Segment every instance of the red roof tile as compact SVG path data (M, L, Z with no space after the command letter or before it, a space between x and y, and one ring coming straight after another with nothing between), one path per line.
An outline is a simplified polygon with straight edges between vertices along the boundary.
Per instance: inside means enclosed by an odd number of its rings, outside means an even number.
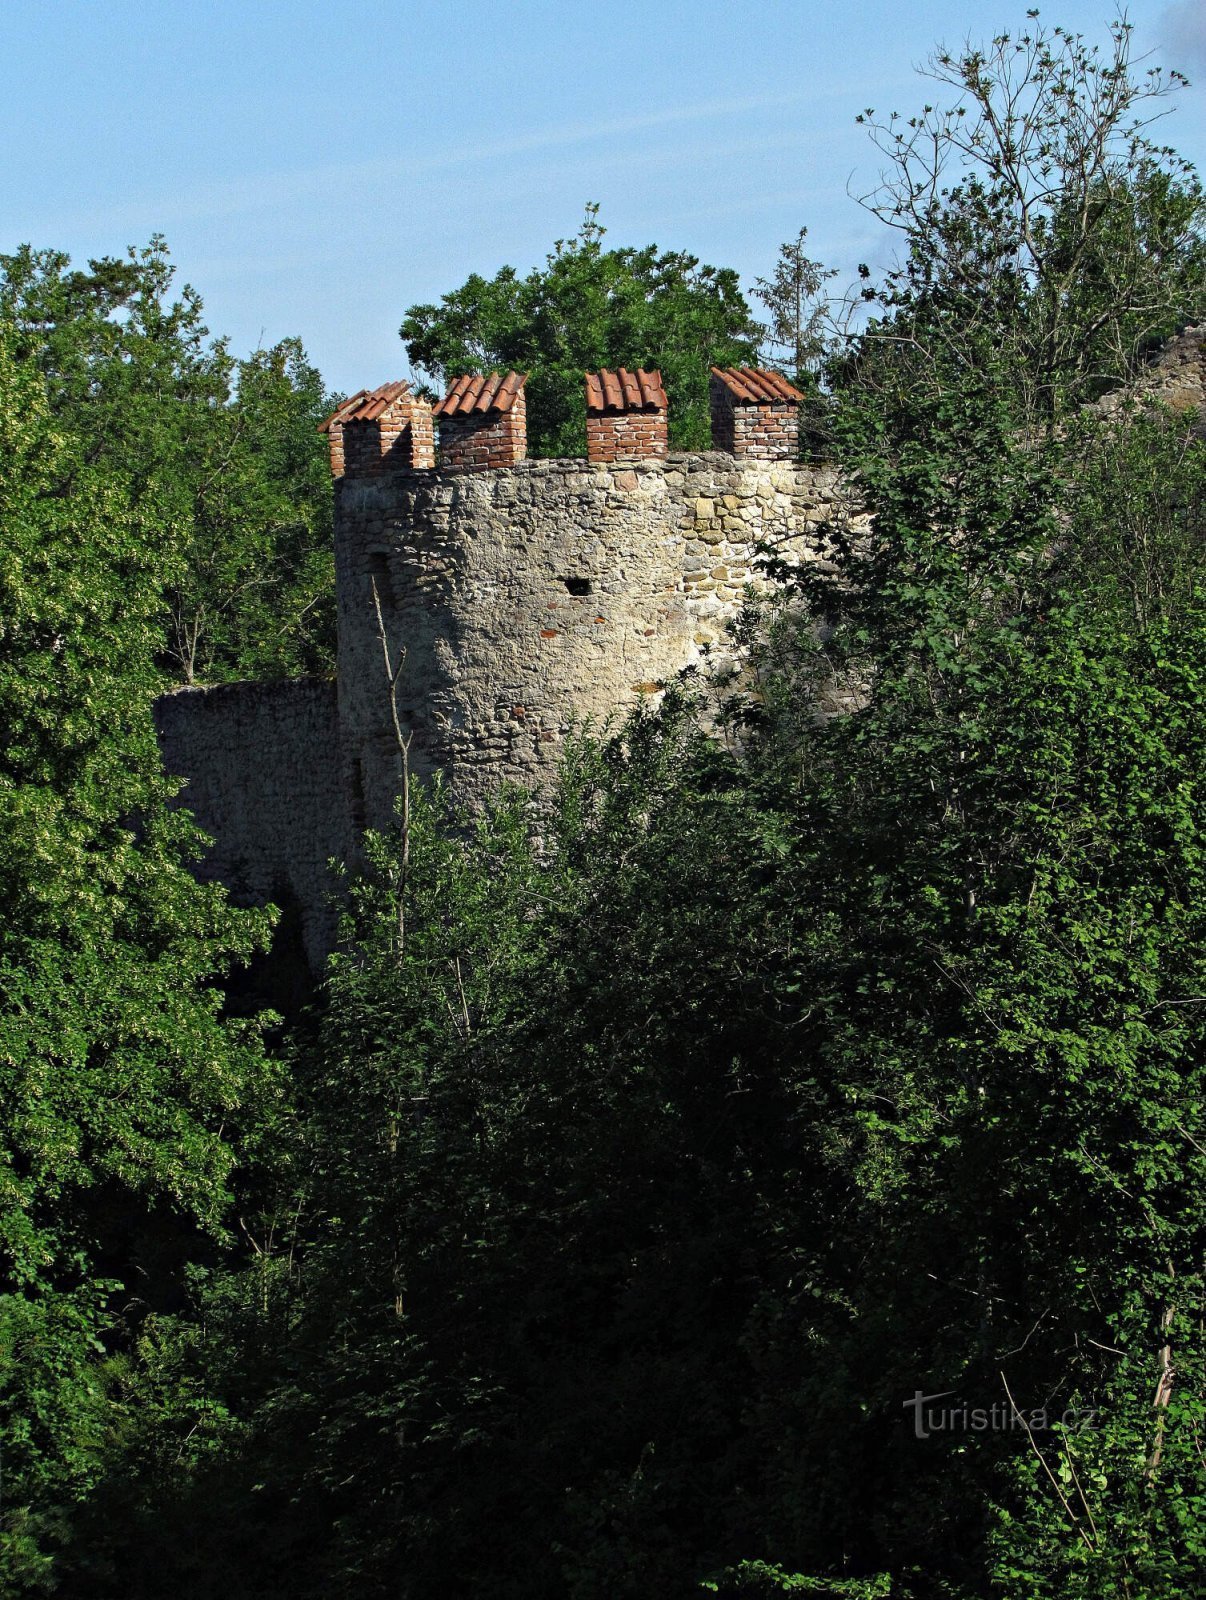
M662 382L660 371L646 371L639 369L634 373L622 368L613 371L606 369L585 373L587 412L619 411L662 410L668 409L668 400Z
M504 413L512 408L527 379L527 375L511 371L503 375L465 375L454 379L447 393L433 408L433 415L444 416L474 412L481 413L493 410Z
M736 404L800 403L805 396L779 373L766 369L741 368L723 369L713 366L711 372L726 386Z
M376 419L396 401L410 393L409 384L404 379L380 386L372 391L363 389L343 402L319 425L318 432L328 432L333 425L356 421L371 421Z

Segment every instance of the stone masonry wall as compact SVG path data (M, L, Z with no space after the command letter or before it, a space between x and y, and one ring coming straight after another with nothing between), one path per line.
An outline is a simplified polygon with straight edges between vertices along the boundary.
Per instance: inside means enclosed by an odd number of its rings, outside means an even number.
M335 942L330 859L348 859L360 830L389 822L401 774L371 593L376 580L392 647L408 653L401 683L401 718L413 732L412 766L420 776L442 768L457 798L478 806L505 780L538 786L551 779L567 733L586 719L597 727L652 694L710 648L724 652L726 622L739 610L745 583L757 580L754 548L764 540L789 559L810 560L818 553L821 526L844 500L836 471L708 453L608 466L578 460L532 461L490 472L388 470L336 483L336 574L339 615L339 684L318 680L182 689L159 698L155 710L165 768L187 780L181 799L215 841L201 873L226 884L240 903L297 904L309 961L318 966Z
M1098 402L1095 409L1105 416L1135 402L1156 401L1177 412L1197 411L1196 431L1206 432L1206 324L1188 327L1164 346L1155 359L1133 386L1111 392Z
M1135 387L1140 399L1154 399L1176 411L1206 411L1206 324L1187 328L1163 347L1154 363ZM1206 422L1205 415L1198 420Z
M505 778L529 785L549 779L572 724L623 712L725 639L725 622L738 611L759 540L771 541L788 557L807 561L817 552L818 530L841 498L834 470L706 453L611 468L578 461L526 461L504 473L414 473L339 483L337 505L337 583L339 606L339 714L350 802L359 822L379 827L390 815L400 773L371 595L375 577L393 647L407 649L400 701L404 724L413 731L412 765L419 774L442 768L458 798L480 804Z
M184 688L158 698L154 710L165 770L187 780L180 797L215 843L200 866L200 876L226 884L238 904L298 903L307 952L316 967L333 945L335 916L327 900L335 886L326 863L347 856L351 841L339 747L335 683L328 680L304 679L290 682L229 684L206 689Z

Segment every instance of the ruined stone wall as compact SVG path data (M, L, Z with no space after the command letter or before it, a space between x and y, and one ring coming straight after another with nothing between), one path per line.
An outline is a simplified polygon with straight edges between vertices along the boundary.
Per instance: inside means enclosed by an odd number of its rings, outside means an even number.
M1189 328L1169 342L1138 387L1140 396L1153 398L1179 412L1193 410L1199 413L1199 423L1206 423L1206 324Z
M181 798L215 842L201 869L244 903L297 905L308 957L317 967L335 943L330 858L347 859L360 829L388 824L401 783L373 598L375 579L392 649L407 651L399 694L403 724L413 733L412 768L421 776L442 768L457 798L477 806L508 780L531 786L549 782L571 727L620 715L713 649L722 650L746 583L757 579L754 548L764 540L790 560L816 556L820 529L843 499L835 470L707 453L610 466L577 460L530 461L492 472L392 471L342 477L336 485L336 562L339 627L339 684L318 680L181 689L157 701L156 718L165 768L187 780Z
M1109 415L1132 404L1155 401L1177 412L1197 411L1197 429L1206 433L1206 325L1196 325L1186 329L1163 346L1155 359L1133 385L1113 391L1097 403L1096 408L1102 415Z
M412 764L420 774L442 767L459 799L478 804L507 779L530 785L549 779L572 724L621 713L725 640L725 623L739 608L759 540L771 541L789 559L813 558L819 529L841 496L834 470L706 453L611 468L579 461L525 461L508 470L480 474L410 473L368 480L343 479L338 487L336 553L339 612L339 715L350 806L356 821L377 827L389 817L398 785L398 760L371 592L375 577L393 647L408 651L399 694L404 725L413 732Z
M328 680L306 679L288 682L240 683L203 689L183 688L158 698L154 710L165 770L186 780L180 799L215 842L200 867L200 877L225 883L240 904L295 904L300 908L306 953L317 967L334 943L335 915L327 901L334 884L326 863L346 856L351 840L339 748L335 684Z

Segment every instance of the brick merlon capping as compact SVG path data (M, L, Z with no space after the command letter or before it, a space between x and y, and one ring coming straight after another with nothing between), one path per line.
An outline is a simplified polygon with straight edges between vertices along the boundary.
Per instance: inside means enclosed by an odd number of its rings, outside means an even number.
M646 371L640 368L634 373L620 367L614 371L603 369L585 374L586 401L588 413L620 412L648 410L668 410L668 402L659 371Z
M318 427L319 432L330 432L333 426L355 420L360 421L376 420L398 400L410 394L409 385L404 379L379 386L373 390L363 389L341 403Z
M328 436L332 474L336 477L369 475L397 467L424 469L434 466L434 433L429 402L413 393L405 380L396 380L371 390L363 389L341 403L317 428Z
M512 371L502 374L456 376L447 392L432 410L439 427L440 457L442 467L457 471L481 472L514 466L525 458L527 449L526 412L526 375Z
M659 372L639 369L634 373L622 368L614 371L603 369L585 374L587 459L592 463L603 464L664 458L668 450L668 402Z
M454 378L447 393L433 407L433 414L440 418L475 413L482 414L492 411L504 414L512 410L526 383L528 375L510 371L500 376L496 373L487 376L470 374Z
M804 398L803 394L778 373L767 369L740 368L724 369L713 366L710 373L728 391L733 404L801 403Z
M709 386L713 447L739 457L781 460L793 458L798 451L799 408L804 396L779 373L766 369L712 367Z

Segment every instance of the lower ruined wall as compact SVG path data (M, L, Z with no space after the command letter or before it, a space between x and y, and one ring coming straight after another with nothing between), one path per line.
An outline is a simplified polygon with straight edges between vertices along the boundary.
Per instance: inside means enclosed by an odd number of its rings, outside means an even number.
M1154 400L1178 413L1197 412L1196 432L1206 433L1206 324L1188 327L1164 345L1149 365L1132 385L1112 391L1097 402L1094 408L1101 415L1110 416L1136 402L1141 405Z
M704 453L610 467L577 460L531 461L487 474L403 473L368 481L343 480L338 491L336 553L339 610L340 724L357 819L376 827L388 818L398 786L398 761L371 592L376 581L393 649L408 652L399 687L402 721L413 735L412 764L420 774L443 769L457 798L477 806L506 779L530 786L548 781L572 725L622 713L725 640L725 624L741 605L743 586L755 576L755 547L764 540L792 559L807 560L817 553L820 529L842 500L833 469Z
M350 835L341 777L335 684L329 680L307 679L286 682L240 683L207 688L182 688L157 699L154 712L165 770L186 780L180 798L214 842L199 870L203 877L225 883L238 903L291 905L299 909L307 957L317 967L333 945L336 916L328 901L335 887L327 862L347 855Z

